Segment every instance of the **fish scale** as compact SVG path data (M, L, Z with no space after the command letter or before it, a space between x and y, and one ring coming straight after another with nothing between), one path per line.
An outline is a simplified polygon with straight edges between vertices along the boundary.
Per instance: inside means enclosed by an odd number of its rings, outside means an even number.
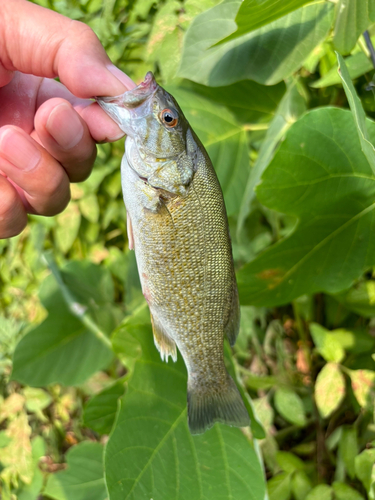
M150 309L155 343L163 359L176 359L176 344L184 360L188 371L188 423L192 434L202 433L217 422L238 426L249 425L249 417L237 387L225 368L223 350L224 334L234 344L239 328L239 304L225 204L219 182L205 149L192 130L175 100L155 82L152 74L148 73L144 82L134 89L114 98L97 98L98 102L127 134L121 170L123 194L129 220L129 240L133 240L142 289ZM163 118L165 112L168 116L169 123Z

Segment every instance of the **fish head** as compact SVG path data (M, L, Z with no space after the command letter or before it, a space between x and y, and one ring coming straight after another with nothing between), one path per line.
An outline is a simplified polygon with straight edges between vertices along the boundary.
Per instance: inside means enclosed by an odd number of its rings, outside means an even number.
M136 142L143 159L149 157L157 159L172 158L181 154L186 148L186 134L188 127L188 123L174 98L157 83L152 72L148 72L143 82L133 89L115 97L96 97L97 102L128 136L132 137Z

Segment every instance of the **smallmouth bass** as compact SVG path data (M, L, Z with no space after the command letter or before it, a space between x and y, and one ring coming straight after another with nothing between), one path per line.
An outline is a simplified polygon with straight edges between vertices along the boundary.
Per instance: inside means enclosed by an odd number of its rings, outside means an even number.
M177 346L185 362L188 373L188 424L192 434L202 433L217 422L240 427L250 425L249 416L236 385L225 369L223 350L224 334L228 337L230 344L234 345L238 333L240 316L238 295L226 212L221 188L209 157L174 98L156 83L153 75L150 71L141 84L120 96L95 98L99 104L127 135L121 169L122 185L127 214L129 247L134 248L143 293L149 306L155 344L163 360L177 359Z

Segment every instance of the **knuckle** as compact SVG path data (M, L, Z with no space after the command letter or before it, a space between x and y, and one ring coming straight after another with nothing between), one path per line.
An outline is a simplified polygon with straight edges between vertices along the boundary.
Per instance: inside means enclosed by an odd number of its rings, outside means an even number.
M89 43L97 43L98 41L97 35L94 32L89 26L82 22L74 20L72 20L70 26L71 32L79 37L80 42L84 43L88 42Z

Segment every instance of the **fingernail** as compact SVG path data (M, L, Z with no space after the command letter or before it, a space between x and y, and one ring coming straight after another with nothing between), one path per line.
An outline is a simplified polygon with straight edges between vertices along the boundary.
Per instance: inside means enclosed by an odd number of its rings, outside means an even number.
M107 69L129 90L137 86L136 85L135 82L127 75L114 65L112 64L111 64L107 66Z
M33 140L14 129L4 128L6 129L0 130L0 153L2 156L16 167L22 170L29 171L35 168L41 160L41 153L38 148L34 145Z
M82 139L84 132L83 126L78 116L68 103L61 103L53 109L53 110L50 114L46 124L46 128L49 133L62 148L66 150L69 150L76 146Z

